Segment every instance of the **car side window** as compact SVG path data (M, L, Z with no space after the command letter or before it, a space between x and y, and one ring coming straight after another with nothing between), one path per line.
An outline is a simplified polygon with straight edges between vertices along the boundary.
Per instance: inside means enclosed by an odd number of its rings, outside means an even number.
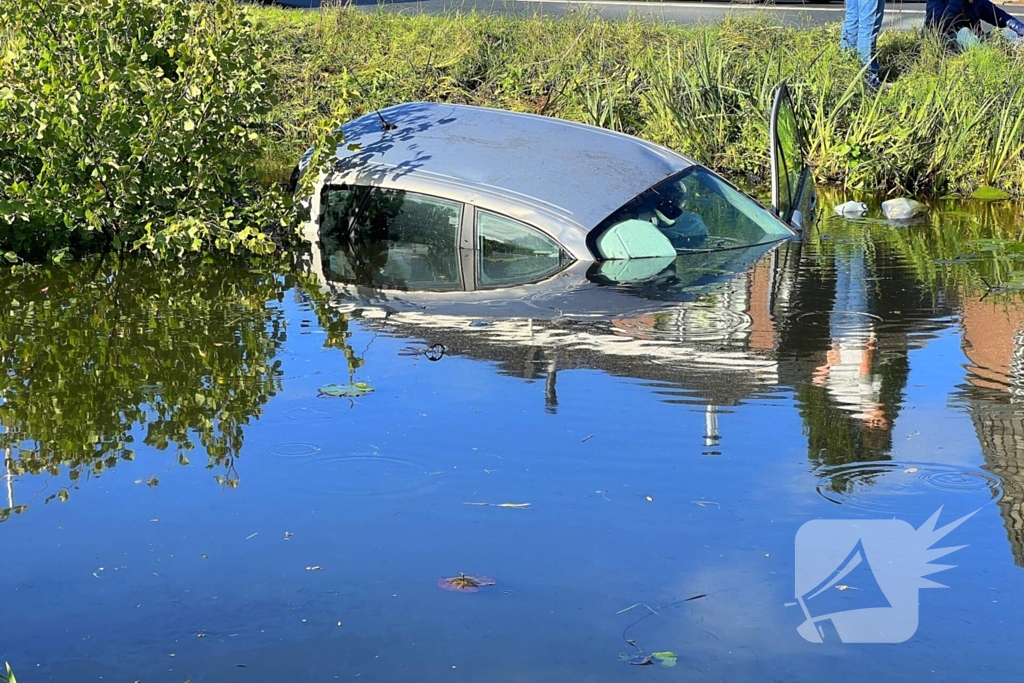
M331 274L346 281L403 289L412 287L422 289L462 289L462 283L458 248L463 204L400 190L342 186L325 188L321 201L323 208L320 233Z
M561 270L568 260L562 249L554 240L535 229L516 221L480 210L476 214L477 255L480 286L489 286L525 284L540 280Z

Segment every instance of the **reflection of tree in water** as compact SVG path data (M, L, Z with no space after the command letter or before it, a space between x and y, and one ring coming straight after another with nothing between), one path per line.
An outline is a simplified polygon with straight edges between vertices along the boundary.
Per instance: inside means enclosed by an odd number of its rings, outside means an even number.
M283 313L266 302L280 299L283 284L278 276L250 263L207 262L188 266L135 260L116 265L81 264L24 274L0 273L0 445L10 475L66 473L73 484L136 457L135 437L141 431L143 444L159 450L174 449L183 465L198 442L207 456L206 468L219 470L218 480L232 487L238 480L234 465L243 443L243 428L281 387L275 356L285 338Z
M349 323L349 316L330 304L334 294L324 289L314 274L300 271L296 265L296 291L299 297L308 304L316 317L319 325L326 333L324 347L340 350L346 357L350 374L363 365L364 359L357 357L349 342L352 335Z

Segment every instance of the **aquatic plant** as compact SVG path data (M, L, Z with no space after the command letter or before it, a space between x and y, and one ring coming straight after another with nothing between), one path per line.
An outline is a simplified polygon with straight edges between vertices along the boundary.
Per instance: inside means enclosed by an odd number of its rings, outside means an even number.
M6 675L0 674L0 680L4 683L17 683L15 676L13 672L9 663L5 663L6 665Z
M473 576L460 573L459 576L438 579L437 585L444 590L451 592L461 592L472 593L479 592L482 588L496 585L496 581L492 578L485 576Z

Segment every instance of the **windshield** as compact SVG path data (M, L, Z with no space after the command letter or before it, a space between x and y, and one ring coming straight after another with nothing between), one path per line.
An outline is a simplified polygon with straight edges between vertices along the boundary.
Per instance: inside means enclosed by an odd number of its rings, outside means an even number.
M705 251L745 247L779 240L791 236L792 232L781 222L753 200L704 167L694 166L644 192L604 220L591 234L596 238L609 229L635 226L642 227L638 221L652 225L664 235L678 252ZM610 255L598 253L602 259ZM595 251L602 251L599 244Z

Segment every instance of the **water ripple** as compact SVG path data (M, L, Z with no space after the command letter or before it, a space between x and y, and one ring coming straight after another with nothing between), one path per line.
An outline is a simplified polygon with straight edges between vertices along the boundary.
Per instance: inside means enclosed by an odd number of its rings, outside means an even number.
M833 503L857 509L878 512L890 512L896 496L904 497L925 492L929 489L955 493L969 493L987 492L987 498L992 501L998 501L1003 495L1002 479L979 469L934 463L926 463L883 461L870 461L818 468L819 479L815 488L819 495Z

